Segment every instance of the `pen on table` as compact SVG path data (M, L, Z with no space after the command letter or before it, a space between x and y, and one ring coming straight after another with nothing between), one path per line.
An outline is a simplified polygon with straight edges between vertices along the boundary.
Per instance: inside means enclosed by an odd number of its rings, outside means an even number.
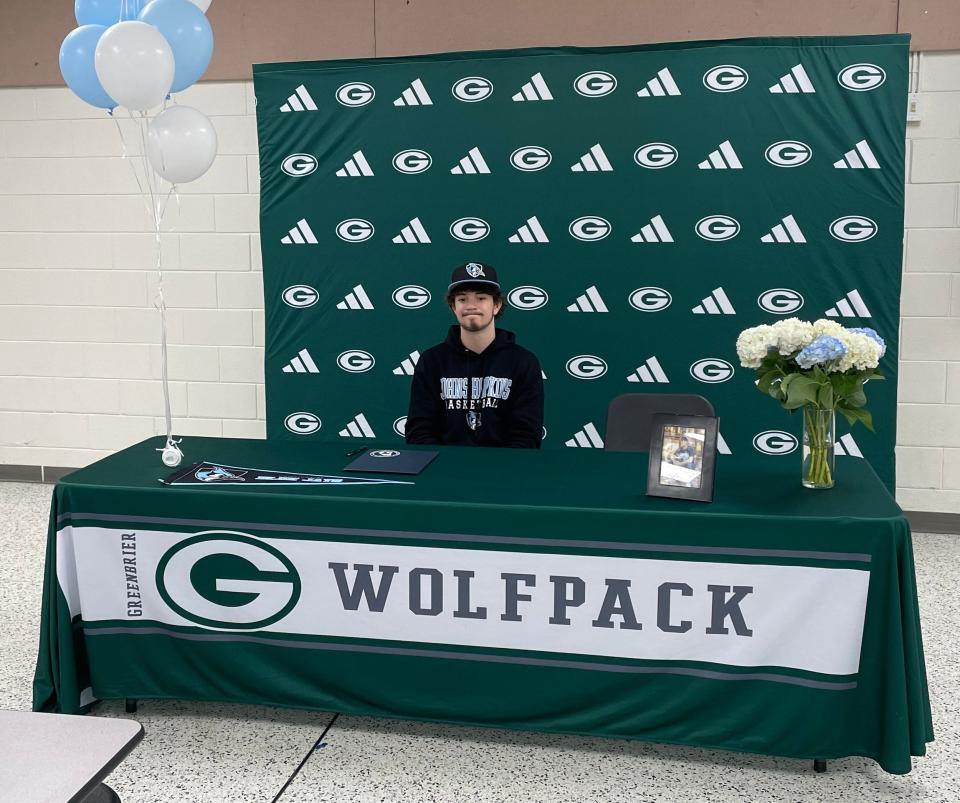
M364 446L357 448L350 451L346 452L346 456L351 456L356 455L362 452L367 450L371 446Z

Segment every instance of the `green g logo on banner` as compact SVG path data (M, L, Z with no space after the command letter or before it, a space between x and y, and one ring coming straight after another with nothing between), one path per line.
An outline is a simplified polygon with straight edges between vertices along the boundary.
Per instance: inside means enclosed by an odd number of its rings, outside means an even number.
M178 543L164 554L157 567L156 582L160 596L171 609L184 618L206 627L247 630L258 629L279 621L293 610L301 596L301 580L295 566L286 555L261 540L245 534L228 531L205 531Z

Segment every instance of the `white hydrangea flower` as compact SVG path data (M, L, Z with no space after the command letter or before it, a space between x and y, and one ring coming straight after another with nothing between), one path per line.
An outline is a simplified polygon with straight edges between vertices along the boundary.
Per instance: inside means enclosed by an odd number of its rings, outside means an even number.
M878 343L865 334L849 332L841 327L841 331L838 337L847 347L847 354L838 363L834 370L840 372L852 369L861 370L872 369L878 366L882 350Z
M844 327L839 323L829 319L823 318L816 321L812 324L815 338L824 335L835 337L842 340L842 336L846 331Z
M781 355L788 356L800 350L815 338L814 327L809 323L796 318L790 318L776 322L770 327L776 338L776 345Z
M736 345L737 353L743 367L750 368L758 368L768 353L768 347L777 347L777 337L771 325L761 325L744 330L738 337Z

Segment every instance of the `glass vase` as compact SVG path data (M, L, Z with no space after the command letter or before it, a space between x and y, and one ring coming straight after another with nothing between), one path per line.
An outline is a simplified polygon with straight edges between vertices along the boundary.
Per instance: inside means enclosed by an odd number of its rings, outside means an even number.
M803 409L803 446L802 483L804 487L815 489L828 489L834 486L835 436L835 417L833 409L822 409L806 405Z

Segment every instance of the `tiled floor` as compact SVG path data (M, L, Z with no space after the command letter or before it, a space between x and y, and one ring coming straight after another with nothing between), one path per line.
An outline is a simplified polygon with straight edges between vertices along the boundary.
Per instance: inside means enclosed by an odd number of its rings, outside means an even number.
M960 600L960 536L915 534L914 538L928 671L937 739L908 776L888 776L874 762L855 758L832 762L826 775L814 775L808 762L636 742L489 730L340 716L281 797L280 803L316 801L413 801L581 801L589 803L608 801L937 801L960 801ZM272 801L333 718L333 713L302 712L255 706L146 701L135 716L145 726L146 738L110 776L109 782L128 803L219 803L229 801ZM50 486L0 483L0 708L29 710L38 628L42 566ZM120 703L101 703L97 716L126 717Z

